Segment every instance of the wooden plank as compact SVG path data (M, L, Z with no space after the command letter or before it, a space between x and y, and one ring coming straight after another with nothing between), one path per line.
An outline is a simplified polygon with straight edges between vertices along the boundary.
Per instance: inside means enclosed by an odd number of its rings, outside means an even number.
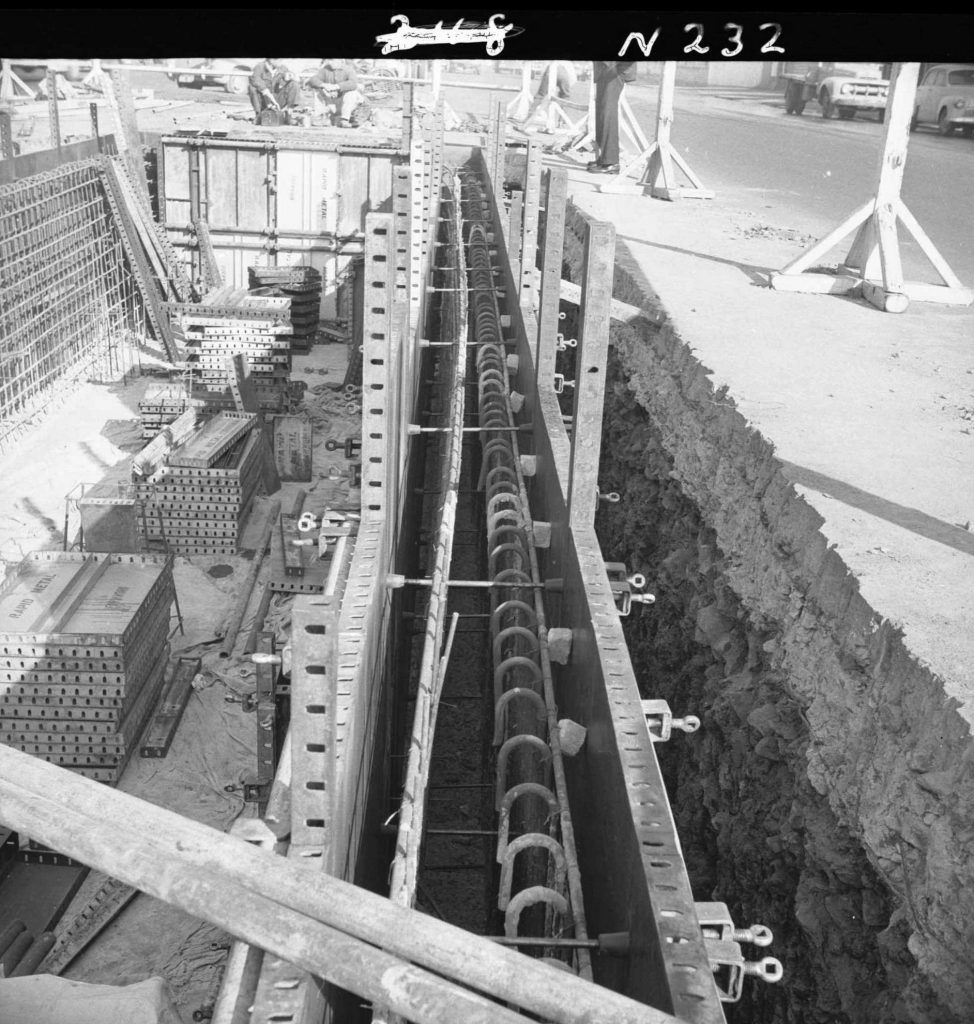
M590 528L594 521L597 495L611 299L615 253L615 229L609 222L588 222L584 248L582 301L580 306L570 470L567 492L569 517L572 524Z
M557 1024L610 1019L616 1024L679 1024L674 1016L544 965L423 913L393 905L389 900L321 871L309 887L307 872L271 850L264 850L115 789L108 789L76 774L67 773L10 748L0 747L0 792L6 825L262 948L307 971L421 1024L524 1024L524 1016L469 991L465 985ZM713 980L701 991L712 995Z
M520 248L521 252L521 274L518 283L519 301L533 307L538 277L537 258L539 217L543 149L537 140L530 140L528 146L524 188L524 207Z
M545 185L544 250L542 264L535 363L537 385L550 388L554 379L556 362L560 299L565 285L561 278L567 194L567 171L562 168L549 168Z
M273 442L275 462L281 481L308 481L312 480L313 426L311 418L304 414L286 414L273 416Z
M167 754L186 706L192 693L192 682L201 669L201 658L184 658L178 659L172 678L165 684L158 707L143 737L140 749L140 755L145 758L164 758Z
M337 232L342 235L354 234L363 230L363 210L368 210L369 196L369 157L364 155L354 155L343 153L340 157L340 181L339 212Z
M234 151L207 147L200 151L200 155L205 161L205 197L201 197L202 212L210 226L231 226L237 224L240 211L237 198L237 159Z
M390 158L376 155L369 157L369 212L390 212L392 208L391 200L392 192L392 162Z
M273 183L269 153L253 150L230 150L228 155L235 156L236 220L218 220L215 212L211 211L208 220L209 224L222 227L233 226L245 231L262 231L272 227L272 210L278 199L271 191ZM207 147L208 159L215 153L215 149Z

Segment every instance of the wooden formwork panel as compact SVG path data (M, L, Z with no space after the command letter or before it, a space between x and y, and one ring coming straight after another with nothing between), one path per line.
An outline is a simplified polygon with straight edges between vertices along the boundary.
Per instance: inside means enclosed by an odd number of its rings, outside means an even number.
M248 267L256 265L309 265L322 272L322 289L318 311L321 316L332 320L337 314L336 292L351 255L334 253L334 237L362 237L366 212L391 210L392 170L404 157L392 147L357 151L343 144L340 152L319 141L306 145L275 142L258 147L249 139L193 139L164 137L161 144L167 229L174 247L195 256L196 242L191 222L202 212L208 222L216 263L225 281L237 287L248 285ZM194 168L198 166L198 190L195 196ZM273 237L274 251L267 249L268 236Z

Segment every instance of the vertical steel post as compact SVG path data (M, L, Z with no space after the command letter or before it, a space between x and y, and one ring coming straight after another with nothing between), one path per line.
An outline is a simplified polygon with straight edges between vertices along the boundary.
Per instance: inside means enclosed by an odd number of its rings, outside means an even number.
M419 324L424 301L423 254L423 195L424 149L422 139L415 133L412 141L410 155L410 296L410 333L414 336Z
M533 308L535 291L537 286L537 261L538 227L542 165L542 147L532 139L528 144L524 189L524 204L521 239L521 269L519 286L519 301Z
M484 149L483 147L482 152L484 166L488 176L492 176L492 155L494 151L496 128L496 110L492 102L488 108L487 125L487 130Z
M587 227L584 249L574 399L568 490L568 510L570 525L590 528L594 520L597 497L603 411L615 248L615 228L610 223L593 221Z
M412 82L403 85L402 147L408 152L412 144L414 125L414 87Z
M535 362L538 387L551 387L555 373L566 206L568 182L566 168L552 168L548 171L545 189L544 249L542 266Z
M498 207L502 206L503 196L503 182L506 165L505 130L506 126L506 117L503 101L497 100L494 106L496 129L494 137L494 149L492 154L491 175L491 182L492 188L498 200Z
M6 111L0 111L0 159L13 159L15 154L12 133L10 112Z
M509 224L506 236L508 256L511 269L512 281L520 282L521 270L522 217L523 213L524 197L522 192L516 191L512 196L509 214Z
M328 841L335 800L334 766L337 752L335 739L338 659L338 603L334 598L302 595L295 599L292 615L292 652L290 744L291 770L291 847L320 852Z
M91 126L92 137L96 140L99 152L103 151L99 128L99 123L98 106L96 102L89 102L89 111Z
M390 419L389 413L392 401L390 376L395 282L394 221L392 214L371 213L366 215L364 280L365 308L363 340L362 411L362 522L384 521L395 507L394 498L388 494L387 482L391 467L387 466L387 432L398 427Z
M57 93L56 72L50 68L46 71L46 85L51 143L51 148L61 149L61 137Z
M400 353L398 393L403 396L418 394L415 378L418 372L417 338L410 328L410 294L411 274L410 251L410 170L408 165L398 165L393 168L392 211L394 230L394 333ZM402 427L411 420L413 410L403 402L400 410ZM402 444L400 458L400 475L404 474L408 445Z

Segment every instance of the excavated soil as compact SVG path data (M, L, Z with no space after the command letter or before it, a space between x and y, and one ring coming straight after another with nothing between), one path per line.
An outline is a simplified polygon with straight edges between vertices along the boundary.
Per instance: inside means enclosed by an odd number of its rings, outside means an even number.
M782 960L786 974L778 986L748 981L741 1004L728 1008L728 1020L762 1024L935 1024L960 1024L974 1019L974 786L971 734L940 678L907 651L900 632L863 598L855 578L821 532L822 520L783 476L771 444L747 423L725 391L715 392L705 368L669 324L641 319L612 325L600 490L620 492L620 504L603 506L596 521L604 555L648 576L656 605L636 607L624 624L643 697L666 698L675 714L701 717L701 731L658 746L696 899L726 901L737 924L766 923L776 934L770 953ZM616 261L615 298L648 308L660 301L620 245ZM572 212L564 277L579 281L581 218Z

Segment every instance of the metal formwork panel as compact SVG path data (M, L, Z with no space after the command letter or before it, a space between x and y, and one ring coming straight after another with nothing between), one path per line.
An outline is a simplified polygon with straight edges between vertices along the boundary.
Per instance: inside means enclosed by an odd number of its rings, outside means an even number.
M338 224L339 194L344 187L338 175L342 158L336 153L305 151L281 151L277 157L277 230L283 234L293 231L335 232Z
M36 552L26 558L0 590L0 657L16 656L21 650L24 657L61 656L60 652L46 650L63 644L72 646L89 638L100 640L107 647L119 647L135 629L168 582L171 588L171 568L168 560L158 557L90 553L86 555L69 552ZM89 590L86 582L97 574Z
M392 391L394 361L393 314L395 291L394 222L391 214L369 214L366 219L365 298L365 323L363 335L362 426L362 503L363 519L384 519L389 507L390 479L394 479L398 455L393 459L388 458L390 432L396 425L395 413L397 397ZM393 488L392 501L397 496Z
M335 696L337 684L338 610L335 598L302 596L295 599L292 615L292 657L290 734L292 774L291 799L291 841L295 846L321 851L334 833L332 822L334 807L334 773L338 753L335 737Z
M551 547L540 552L542 576L560 581L560 591L545 598L550 626L573 631L570 663L554 667L560 714L587 728L584 758L568 758L566 765L590 934L629 930L632 950L628 959L598 958L595 980L653 1006L669 1009L688 1024L723 1024L724 1020L657 757L642 710L640 693L590 514L571 518L565 431L554 390L532 379L535 340L515 323L519 364L510 385L526 397L517 421L531 424L530 449L538 464L528 488L533 518L551 523ZM509 295L517 292L508 267L504 284Z

